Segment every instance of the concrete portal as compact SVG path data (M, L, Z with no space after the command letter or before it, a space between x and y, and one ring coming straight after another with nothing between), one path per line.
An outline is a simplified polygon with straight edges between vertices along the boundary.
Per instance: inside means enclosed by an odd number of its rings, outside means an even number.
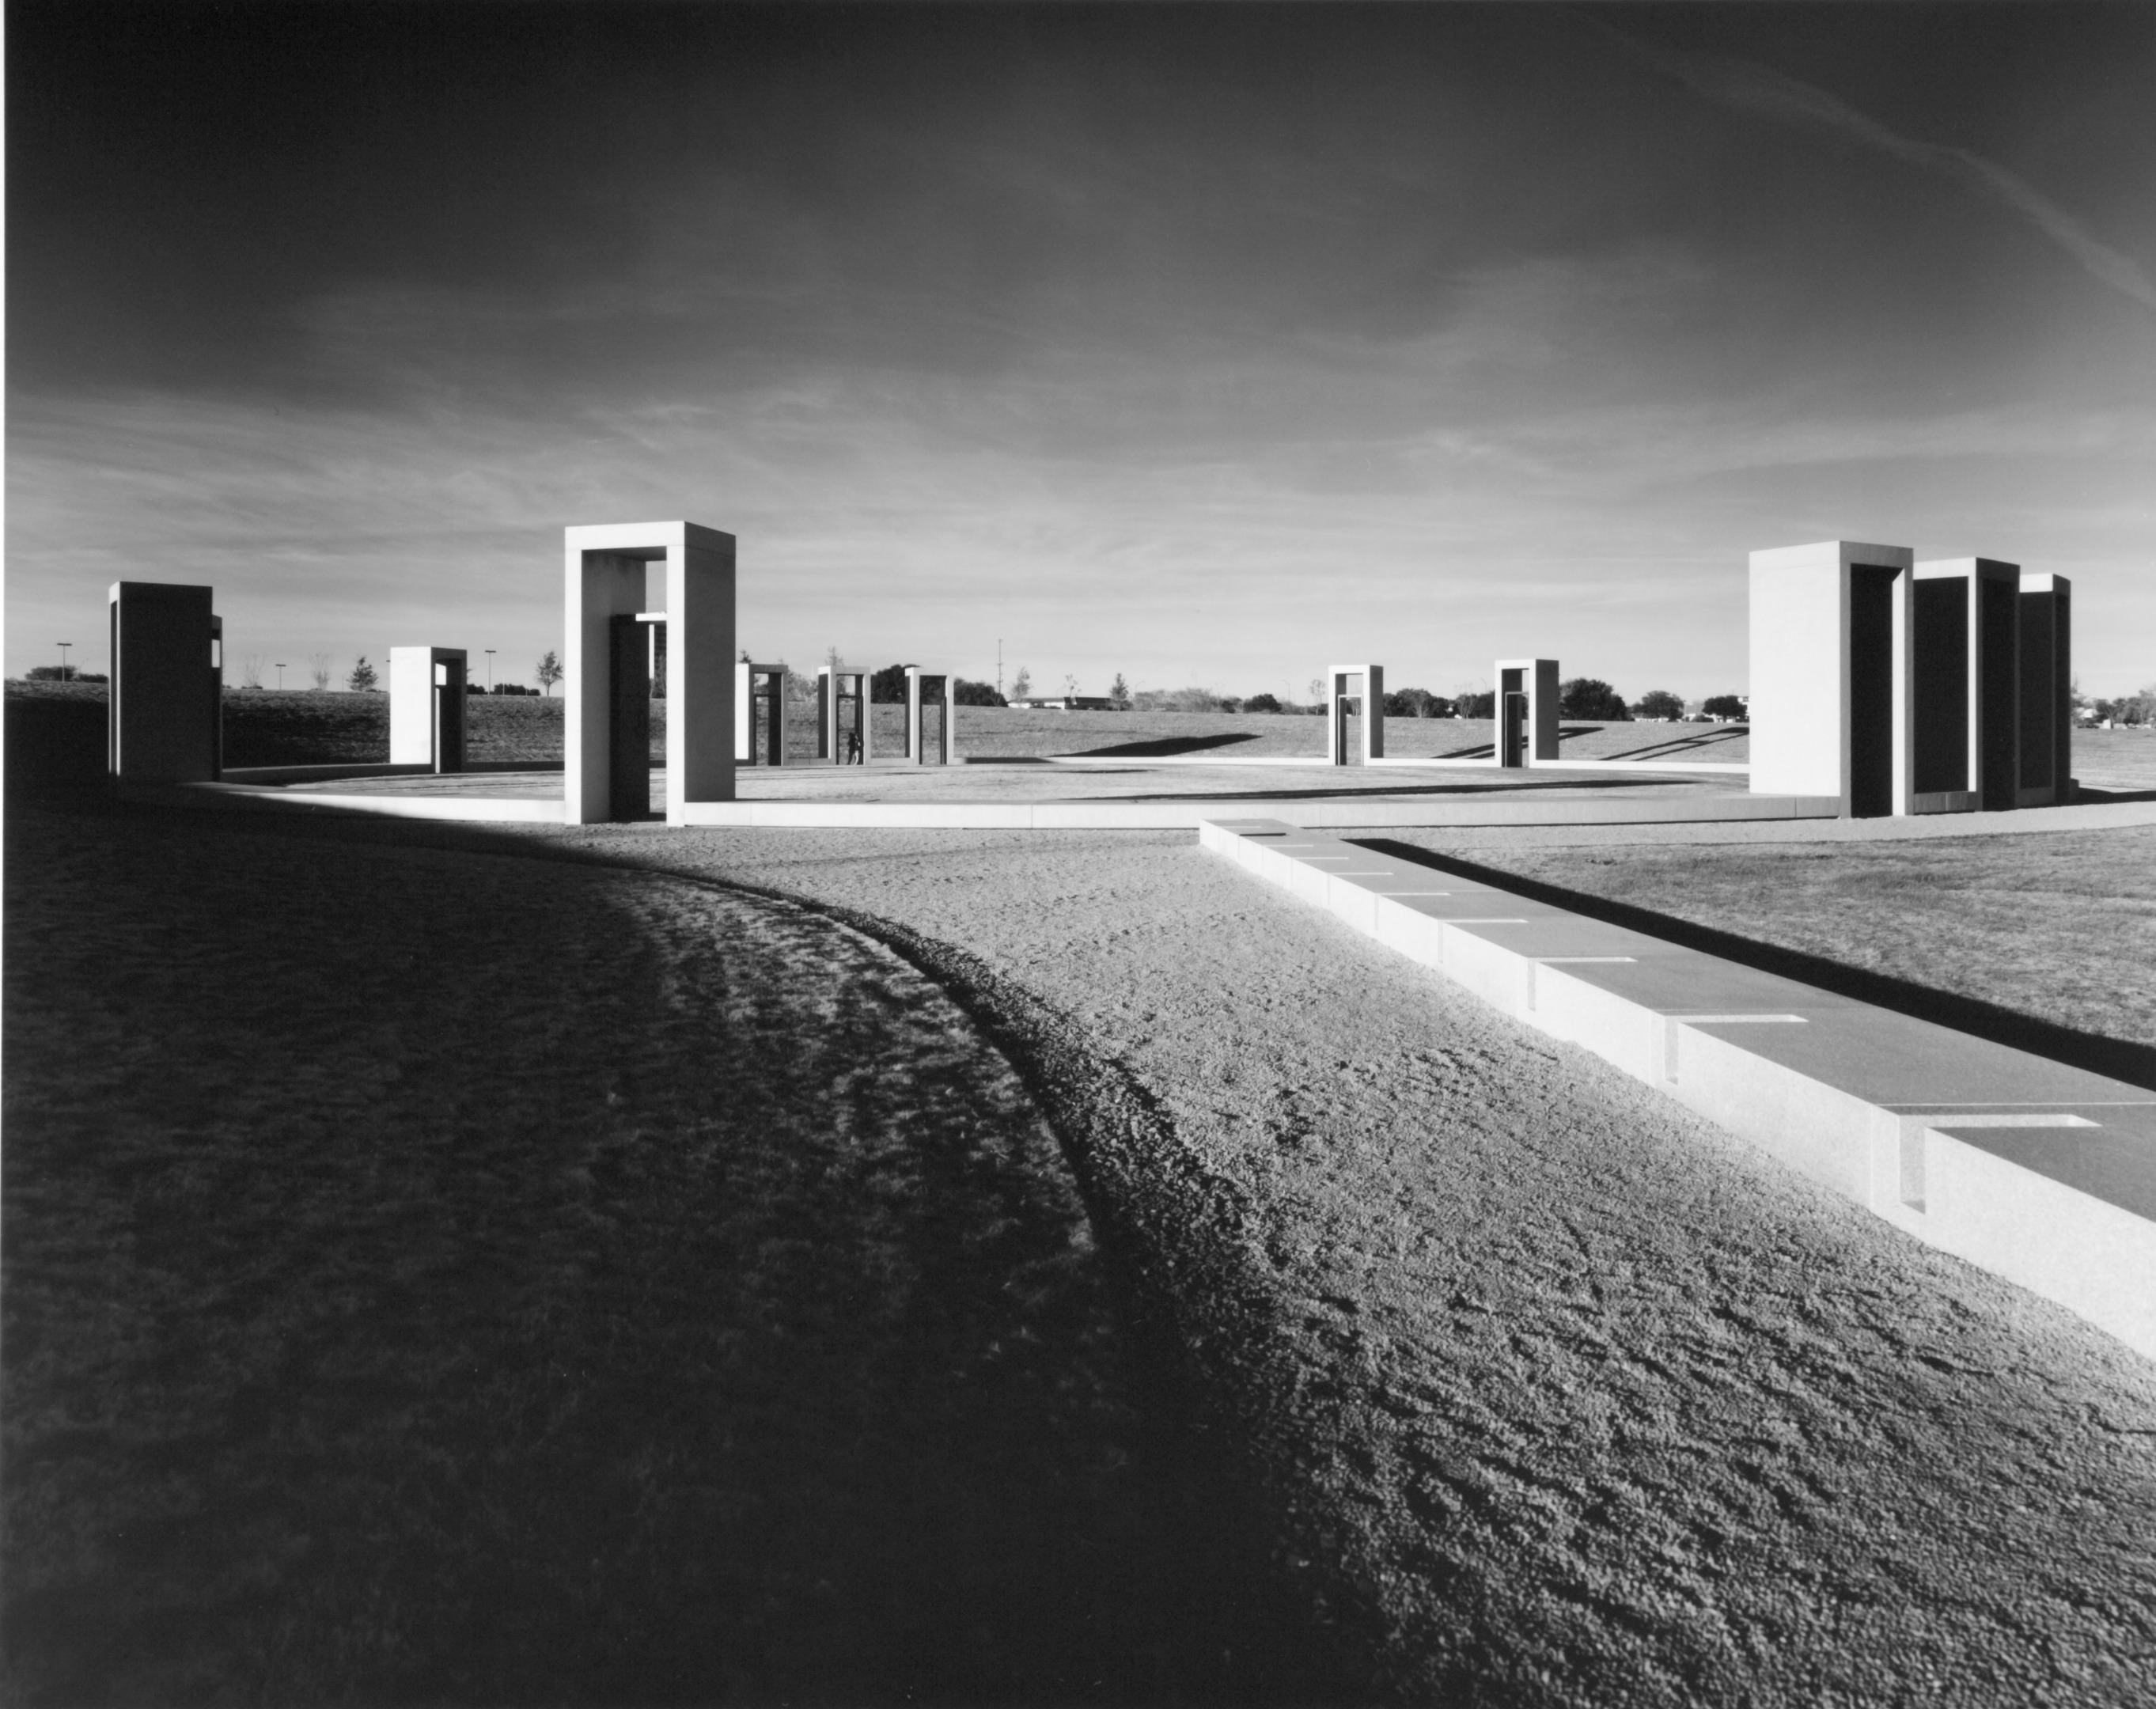
M213 592L207 586L123 582L112 583L108 595L110 676L108 716L108 771L114 778L131 783L175 783L218 781L222 771L222 619L211 610Z
M423 765L439 774L462 772L465 764L467 720L466 695L468 656L465 649L422 647L393 647L390 650L390 762L400 765Z
M758 664L743 661L736 663L735 727L735 757L737 763L783 767L786 762L786 736L788 667L781 664ZM757 711L760 701L764 710L762 739L758 742Z
M1915 810L1912 758L1913 553L1905 547L1830 540L1750 554L1750 788L1756 793L1837 797L1844 817L1906 815Z
M868 715L869 673L865 670L841 664L820 666L818 677L818 758L835 763L867 762L872 732L871 721ZM844 710L849 701L852 710Z
M2025 572L2019 579L2019 803L2025 806L2063 804L2072 800L2071 754L2071 582L2063 576Z
M644 625L664 622L667 629L668 739L665 767L666 822L685 824L690 807L734 799L734 698L731 670L735 652L736 541L732 535L681 521L571 526L565 530L566 822L578 824L644 816L649 810L649 736L652 640ZM647 565L665 564L665 604L662 611L643 611Z
M1493 666L1494 714L1498 721L1497 762L1502 768L1520 768L1559 758L1558 707L1558 661L1553 659L1498 659Z
M1327 763L1338 767L1383 758L1383 666L1373 664L1332 665L1327 671L1327 701L1326 711ZM1346 752L1346 720L1349 714L1349 701L1360 700L1361 738L1358 758L1351 761Z
M907 755L917 765L938 763L947 766L953 762L954 746L955 674L924 672L920 667L910 665L905 668L907 695L906 731ZM938 758L932 762L927 757L925 724L926 706L932 701L941 706ZM936 690L925 691L928 684L938 685Z
M1915 563L1913 590L1913 809L1917 813L2010 810L2018 804L2019 567L2014 565L1974 557Z

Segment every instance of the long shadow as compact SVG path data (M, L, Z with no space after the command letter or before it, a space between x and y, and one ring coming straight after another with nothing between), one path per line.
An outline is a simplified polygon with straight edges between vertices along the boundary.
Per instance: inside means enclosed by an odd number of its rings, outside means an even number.
M2113 791L2081 786L2075 791L2075 804L2105 804L2143 803L2156 800L2156 788L2137 790Z
M1736 740L1740 736L1748 736L1748 728L1743 726L1725 727L1717 733L1672 738L1665 742L1609 756L1612 759L1629 761L1675 752L1688 752Z
M1158 738L1089 749L1073 750L1072 757L1163 757L1214 750L1258 740L1256 734L1243 732ZM1322 755L1312 757L1312 763L1323 763Z
M1473 783L1409 785L1389 783L1357 788L1332 787L1207 792L1203 799L1224 801L1279 800L1368 797L1387 798L1486 795L1510 796L1550 791L1602 791L1666 788L1670 781L1665 778L1632 779L1598 778L1589 779L1554 779L1546 782L1494 784ZM1111 798L1132 801L1194 800L1188 790L1117 796Z
M411 1414L412 1460L428 1467L429 1536L468 1552L457 1607L419 1613L410 1654L319 1658L301 1619L289 1646L382 1701L1296 1703L1365 1700L1356 1587L1291 1571L1257 1421L1241 1417L1240 1365L1270 1368L1277 1307L1254 1264L1246 1211L1184 1148L1146 1090L1065 1019L965 952L850 911L780 898L783 916L821 916L878 939L943 988L1016 1069L1077 1175L1114 1302L1113 1342L1086 1329L1084 1274L1062 1260L1056 1224L985 1137L957 1070L927 1057L904 1155L923 1178L913 1197L893 1197L896 1163L869 1157L866 1178L764 1133L792 1102L647 1111L638 1101L715 1044L694 1025L660 1036L637 960L598 962L573 1018L533 979L475 1003L452 981L424 983L398 1008L402 1043L355 1049L388 1051L410 1153L367 1165L426 1177L408 1198L300 1184L377 1242L345 1277L338 1319L404 1351L475 1323L547 1322L545 1336L481 1337L488 1382L549 1401L528 1442L473 1441L454 1409ZM463 824L131 806L95 789L44 797L72 821L56 834L13 813L8 832L80 849L175 844L192 879L234 838L655 870L674 881L752 899L774 892L667 870L662 845L633 833L604 851ZM202 1547L213 1558L290 1532L331 1539L343 1598L422 1573L408 1531L337 1506L346 1485L284 1466L255 1440L316 1441L318 1383L246 1373L236 1400L254 1434L197 1470L214 1492L277 1486L283 1532L236 1498ZM157 1674L177 1640L112 1588L168 1582L155 1539L9 1618L15 1640L35 1625L40 1676L80 1683ZM204 1655L279 1612L333 1605L316 1565L276 1552L245 1607L183 1601ZM547 1111L491 1123L463 1107L475 1071L552 1029ZM501 930L543 960L552 930L599 906L576 885L544 903L476 863L467 877ZM334 1024L388 1013L377 960L408 967L433 940L419 919L355 949ZM326 896L362 918L367 897L329 865L305 897L276 902L278 860L256 860L267 942ZM787 1074L812 1116L841 1080L872 1101L885 1075L829 1073L808 1054ZM346 1410L331 1470L347 1466L346 1436L397 1424L362 1385L329 1396ZM85 1149L59 1132L30 1135L29 1164L68 1168ZM231 1228L160 1227L192 1268ZM821 1043L858 1069L879 1009ZM229 1309L313 1310L320 1289L297 1284ZM645 1462L675 1516L646 1514L630 1469ZM432 870L437 916L454 912L467 875ZM794 1138L871 1130L850 1116L795 1122ZM326 1369L364 1367L332 1338L302 1348ZM183 882L194 939L223 918ZM415 1232L398 1220L423 1202L457 1225ZM133 855L119 875L140 903L154 859ZM444 1149L426 1112L456 1107L455 1143ZM514 1552L488 1541L501 1511L516 1514ZM273 1018L257 1047L305 1054ZM735 1024L753 1029L778 1011L762 996ZM614 1562L603 1604L582 1573ZM49 1701L100 1701L99 1691L54 1690ZM279 1200L256 1181L250 1215ZM421 1291L424 1258L449 1280Z
M1563 888L1493 867L1386 839L1353 838L1354 844L1428 869L1496 885L1513 893L1848 998L2139 1086L2156 1091L2156 1048L2060 1025L1984 1001L1942 991L1892 975L1855 967L1809 952L1772 945L1634 905Z

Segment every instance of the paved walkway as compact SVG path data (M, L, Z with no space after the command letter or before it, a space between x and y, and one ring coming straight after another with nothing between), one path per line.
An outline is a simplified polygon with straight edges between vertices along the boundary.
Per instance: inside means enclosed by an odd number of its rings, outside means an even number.
M2148 1356L2156 1357L2156 1092L1840 996L1478 882L1270 819L1223 820L1203 828L1204 844L1425 966L1435 967L1525 1024L1584 1046L1922 1239L2070 1307Z

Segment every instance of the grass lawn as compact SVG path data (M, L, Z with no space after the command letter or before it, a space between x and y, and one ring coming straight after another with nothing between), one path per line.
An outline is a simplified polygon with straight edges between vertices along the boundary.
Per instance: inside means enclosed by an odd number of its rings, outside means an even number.
M1147 1396L1059 1144L1009 1066L941 991L884 949L818 916L680 879L241 827L213 818L15 802L8 822L5 1698L11 1704L1235 1701L1298 1690L1279 1656L1298 1628Z
M2098 832L1856 842L1507 844L1502 833L1453 839L1440 829L1389 833L1393 845L1435 851L1557 890L1882 976L1923 993L1947 993L2086 1036L2144 1047L2136 1055L2118 1058L2107 1071L2143 1078L2156 1054L2156 828L2134 827Z

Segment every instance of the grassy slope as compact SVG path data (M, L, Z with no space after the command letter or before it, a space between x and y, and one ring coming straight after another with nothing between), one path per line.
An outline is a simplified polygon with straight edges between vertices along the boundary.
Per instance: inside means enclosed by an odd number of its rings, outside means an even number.
M662 879L246 831L218 819L17 806L8 824L6 1594L9 1703L1088 1700L1252 1695L1274 1614L1190 1491L1157 1474L1085 1218L1051 1137L1009 1067L940 992L889 954L814 916Z
M2156 1046L2156 827L2098 832L1852 843L1620 844L1509 848L1486 836L1467 846L1439 831L1401 830L1391 840L1455 854L1490 868L1996 1005L2098 1036Z

